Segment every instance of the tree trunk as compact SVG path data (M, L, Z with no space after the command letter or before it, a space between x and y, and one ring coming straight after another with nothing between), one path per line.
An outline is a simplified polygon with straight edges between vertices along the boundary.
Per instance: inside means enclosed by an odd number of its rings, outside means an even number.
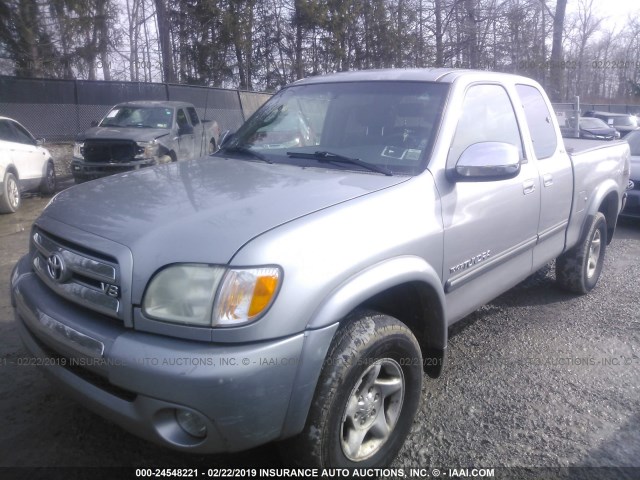
M158 35L161 53L163 77L163 81L169 83L175 83L176 81L175 73L173 63L173 56L170 32L171 26L166 7L165 0L155 0L156 12L158 28Z
M562 45L563 31L567 0L557 0L556 11L553 20L553 33L552 48L550 62L550 88L549 93L552 101L557 102L562 101L562 72L561 63L563 58Z

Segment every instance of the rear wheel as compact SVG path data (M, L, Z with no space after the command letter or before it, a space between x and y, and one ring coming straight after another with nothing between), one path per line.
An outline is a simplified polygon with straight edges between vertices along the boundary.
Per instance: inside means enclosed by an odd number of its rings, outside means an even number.
M21 201L20 189L18 181L15 175L11 172L7 172L4 177L2 196L0 198L0 213L14 213L20 207Z
M422 371L422 359L419 346L411 331L397 319L374 312L364 312L347 319L349 323L336 334L321 373L304 431L286 444L286 455L289 459L293 450L295 460L304 465L329 468L384 467L392 462L409 432L421 399Z
M556 259L556 281L563 288L576 294L585 294L594 288L600 276L604 260L607 241L607 224L605 216L599 211L594 217L589 229L580 243Z

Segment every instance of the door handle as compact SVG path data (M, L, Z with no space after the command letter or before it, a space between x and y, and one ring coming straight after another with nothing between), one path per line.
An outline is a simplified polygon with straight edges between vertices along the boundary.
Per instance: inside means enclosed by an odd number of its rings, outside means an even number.
M523 191L524 195L530 194L534 192L535 190L535 182L532 178L523 182Z
M549 187L549 186L553 185L553 176L550 174L545 174L543 177L543 183L545 187Z

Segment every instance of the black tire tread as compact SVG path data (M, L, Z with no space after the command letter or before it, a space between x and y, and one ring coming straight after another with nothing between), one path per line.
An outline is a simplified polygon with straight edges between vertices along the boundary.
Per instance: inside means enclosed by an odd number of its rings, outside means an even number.
M352 362L360 357L360 352L377 339L399 335L411 340L416 351L420 352L419 344L408 327L395 318L377 312L361 311L353 314L345 319L345 325L340 328L333 339L326 358L339 364L335 369L328 368L326 363L321 372L307 420L305 428L300 435L281 444L288 459L302 466L315 466L319 468L332 468L336 466L325 464L323 449L327 447L323 441L320 432L327 429L328 420L333 404L331 400L335 398L340 388L344 388L342 380L347 373ZM422 377L420 377L419 391L420 390ZM389 460L395 456L395 451Z
M602 247L600 262L602 262L605 254L607 237L606 219L602 212L597 212L593 219L589 229L585 233L584 238L581 239L580 243L557 258L556 263L556 281L561 288L576 294L586 294L594 287L585 280L585 271L591 240L595 230L602 224L604 224L603 235L601 242Z
M14 178L17 183L19 178L11 172L9 171L5 173L3 181L3 190L0 196L0 213L15 213L19 208L21 204L21 200L19 200L18 205L15 209L10 205L7 193L7 184L10 176Z

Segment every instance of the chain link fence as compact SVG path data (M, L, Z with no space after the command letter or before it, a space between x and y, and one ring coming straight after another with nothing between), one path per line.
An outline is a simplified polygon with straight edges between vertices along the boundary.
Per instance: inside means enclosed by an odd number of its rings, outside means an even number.
M0 76L0 115L12 118L25 125L36 137L45 138L50 142L64 142L73 140L76 135L90 127L92 121L101 119L113 105L121 102L139 100L157 100L186 101L194 104L200 117L207 120L215 120L223 131L236 129L269 98L269 94L226 89L158 83L39 79Z

